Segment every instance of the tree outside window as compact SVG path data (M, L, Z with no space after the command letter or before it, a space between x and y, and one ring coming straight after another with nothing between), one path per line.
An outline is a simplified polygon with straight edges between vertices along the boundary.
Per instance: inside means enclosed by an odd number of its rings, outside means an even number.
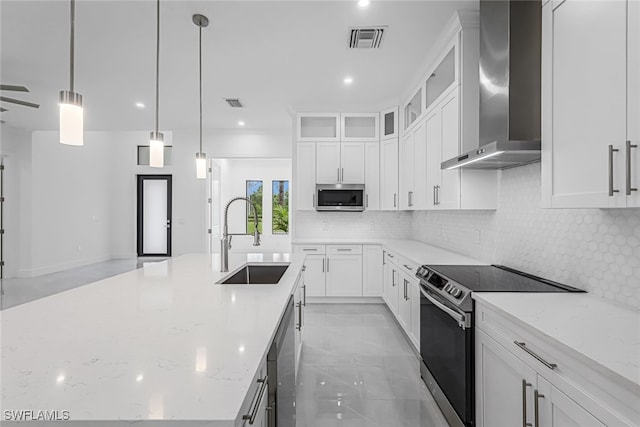
M251 200L256 207L258 216L258 231L262 234L262 212L263 190L263 181L259 180L248 180L246 183L246 195L249 200ZM246 223L246 229L248 234L253 234L255 230L255 226L253 214L251 207L247 204Z
M272 234L288 234L289 220L289 181L278 180L280 181L272 181Z

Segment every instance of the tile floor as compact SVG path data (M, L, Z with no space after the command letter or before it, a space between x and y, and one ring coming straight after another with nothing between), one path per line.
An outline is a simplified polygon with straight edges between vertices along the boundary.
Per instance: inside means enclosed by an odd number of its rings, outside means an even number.
M167 258L151 258L147 259L128 259L112 260L71 269L32 278L18 278L4 279L0 281L0 310L12 307L84 285L142 267L144 262L154 262L166 259Z
M420 377L417 357L388 309L383 304L309 304L306 308L304 339L297 383L297 427L343 426L348 427L397 427L404 426L447 427L448 425Z

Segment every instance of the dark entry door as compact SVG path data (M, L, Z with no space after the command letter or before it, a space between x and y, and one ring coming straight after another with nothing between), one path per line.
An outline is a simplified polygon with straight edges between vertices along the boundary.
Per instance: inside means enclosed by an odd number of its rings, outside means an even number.
M138 256L171 256L172 190L172 175L137 175L137 248Z

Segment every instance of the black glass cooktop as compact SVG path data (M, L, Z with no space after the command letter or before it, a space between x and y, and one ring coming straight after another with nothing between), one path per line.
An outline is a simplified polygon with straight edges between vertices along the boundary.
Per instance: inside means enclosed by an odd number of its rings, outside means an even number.
M458 283L474 292L584 292L583 290L555 282L505 267L496 265L479 266L465 265L428 265L427 267L443 276L447 279Z

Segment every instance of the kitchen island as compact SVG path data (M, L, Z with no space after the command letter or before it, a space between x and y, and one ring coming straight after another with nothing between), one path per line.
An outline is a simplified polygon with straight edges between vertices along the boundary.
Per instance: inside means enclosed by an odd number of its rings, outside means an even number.
M291 262L290 266L277 285L223 285L215 283L231 273L220 273L220 255L192 254L156 263L148 263L140 269L15 307L0 312L2 363L0 369L2 418L6 421L6 410L58 411L61 418L66 411L70 420L83 421L82 425L119 426L118 419L138 425L234 426L255 376L265 357L303 265L304 257L275 253L230 254L229 272L247 262Z

